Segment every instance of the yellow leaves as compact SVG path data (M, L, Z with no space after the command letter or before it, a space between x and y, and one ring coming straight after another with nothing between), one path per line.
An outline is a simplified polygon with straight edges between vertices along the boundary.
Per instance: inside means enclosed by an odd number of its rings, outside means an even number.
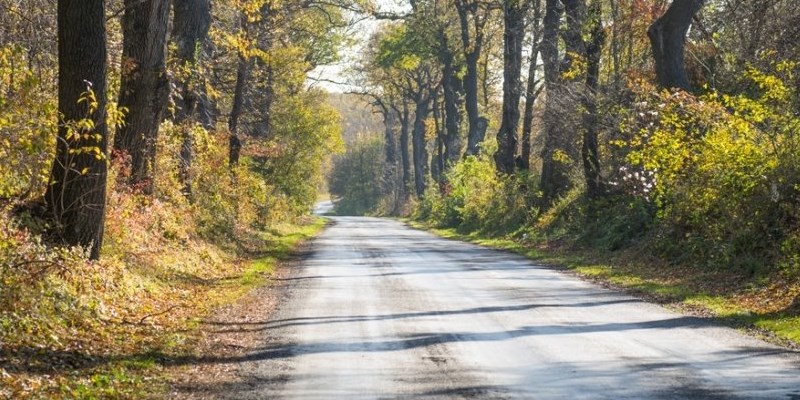
M572 52L568 52L568 59L570 60L569 69L561 73L561 78L566 81L574 81L579 79L585 75L588 68L588 64L585 58L579 54Z
M552 160L556 162L561 163L565 165L569 165L571 164L571 160L569 156L565 151L559 149L555 151L554 151L552 155Z

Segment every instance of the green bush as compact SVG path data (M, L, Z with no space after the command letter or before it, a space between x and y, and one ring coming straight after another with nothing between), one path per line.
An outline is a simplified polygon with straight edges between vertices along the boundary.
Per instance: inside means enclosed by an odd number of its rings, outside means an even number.
M442 191L429 190L417 206L414 217L430 221L439 227L457 227L463 231L480 231L486 233L506 233L515 231L524 225L530 214L528 203L529 193L534 192L535 186L526 175L506 176L497 173L494 163L488 155L477 157L471 156L456 164L446 175Z

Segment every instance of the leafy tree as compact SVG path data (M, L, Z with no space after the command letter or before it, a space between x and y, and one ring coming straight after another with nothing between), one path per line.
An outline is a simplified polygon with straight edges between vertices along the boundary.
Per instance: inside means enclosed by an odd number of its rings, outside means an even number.
M429 169L426 136L426 121L431 111L431 105L437 84L440 80L439 73L440 69L436 65L429 46L422 33L411 29L404 25L395 25L385 32L379 40L378 51L376 55L376 64L393 74L397 74L400 79L400 90L403 96L414 105L414 119L411 125L412 150L414 171L414 185L416 194L420 196L425 193L428 173ZM403 114L407 113L404 108Z

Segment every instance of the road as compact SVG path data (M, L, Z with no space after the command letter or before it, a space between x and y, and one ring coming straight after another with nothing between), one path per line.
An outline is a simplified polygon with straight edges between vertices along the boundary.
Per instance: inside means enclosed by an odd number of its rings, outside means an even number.
M406 227L402 223L377 218L335 217L334 222L313 244L313 253L288 279L285 297L267 325L267 338L263 348L251 355L238 372L246 384L226 394L231 398L296 399L678 399L800 399L800 356L698 318L684 316L535 264L518 256L441 238Z

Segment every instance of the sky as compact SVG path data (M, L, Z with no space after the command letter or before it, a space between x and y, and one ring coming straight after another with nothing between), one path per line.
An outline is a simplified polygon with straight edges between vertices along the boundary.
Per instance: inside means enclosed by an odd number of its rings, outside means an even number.
M323 88L330 92L341 93L359 89L347 84L348 78L345 71L352 65L356 63L372 34L380 24L376 19L353 15L353 20L359 20L352 28L352 32L355 42L353 46L343 49L342 54L342 60L338 63L319 66L309 73L309 85ZM378 12L402 12L410 7L406 0L375 0Z

